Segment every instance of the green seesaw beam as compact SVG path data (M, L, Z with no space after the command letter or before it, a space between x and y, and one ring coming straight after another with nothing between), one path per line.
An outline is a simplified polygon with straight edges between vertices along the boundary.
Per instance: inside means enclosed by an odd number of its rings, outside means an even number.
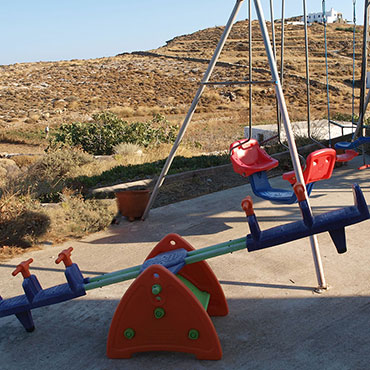
M188 252L185 258L185 265L199 262L211 258L241 250L246 248L246 236L241 238L237 239L196 250ZM88 283L84 287L86 291L110 285L128 280L135 279L140 273L141 265L101 275L96 277L90 278Z

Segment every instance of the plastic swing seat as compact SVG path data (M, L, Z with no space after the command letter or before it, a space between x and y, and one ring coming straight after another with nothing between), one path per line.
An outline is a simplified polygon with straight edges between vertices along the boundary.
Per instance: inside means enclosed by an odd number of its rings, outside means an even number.
M370 143L370 137L360 137L354 141L350 142L340 142L335 144L335 148L338 149L355 149L360 146L365 144Z
M359 155L359 153L354 150L350 149L349 150L345 150L345 152L341 154L337 154L336 157L336 162L347 162L351 160Z
M273 202L285 204L291 204L297 201L296 195L292 190L278 189L271 187L266 172L267 171L278 166L279 161L271 157L261 148L255 139L250 139L247 143L242 140L235 142L230 146L231 156L231 161L235 172L249 178L254 194L259 197ZM330 178L336 161L336 153L334 149L328 148L315 151L308 156L306 162L306 167L303 173L308 195L310 194L316 181L322 180ZM293 171L283 174L283 179L287 180L293 185L297 182Z
M253 174L249 176L250 183L254 194L263 199L269 200L274 203L287 204L292 204L298 201L294 192L290 190L272 188L268 180L267 173L264 171ZM307 193L309 196L313 187L313 183L312 183L306 185Z

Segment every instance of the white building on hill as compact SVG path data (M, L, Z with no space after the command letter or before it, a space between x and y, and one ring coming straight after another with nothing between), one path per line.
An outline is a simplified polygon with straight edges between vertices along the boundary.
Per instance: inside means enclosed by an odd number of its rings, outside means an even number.
M342 20L342 13L338 13L337 11L332 8L330 10L326 12L326 15L327 23L332 23L337 22ZM310 24L317 22L318 23L323 23L323 14L322 12L319 12L315 13L309 13L307 16L307 23ZM303 17L302 16L302 21L304 21Z

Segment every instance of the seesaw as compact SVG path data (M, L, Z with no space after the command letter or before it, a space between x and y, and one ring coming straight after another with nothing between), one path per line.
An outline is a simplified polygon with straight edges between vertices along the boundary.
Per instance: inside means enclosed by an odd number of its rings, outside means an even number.
M261 231L253 209L252 198L246 197L242 202L251 233L241 238L196 250L186 241L177 234L168 234L155 246L142 265L136 266L91 278L84 278L78 266L71 259L72 248L61 251L55 263L65 262L67 283L46 289L42 288L36 276L30 273L29 268L32 258L19 264L13 273L14 277L20 272L24 276L23 287L26 294L7 299L0 298L0 317L15 314L26 330L30 332L35 328L31 313L32 309L65 301L85 295L87 291L135 278L118 305L111 323L107 343L107 355L111 358L130 358L133 353L151 351L175 351L195 354L198 359L217 360L222 357L222 349L210 316L223 316L228 314L228 306L222 289L215 275L205 260L210 258L245 249L251 252L299 239L311 235L328 231L339 253L346 253L345 227L370 218L368 207L359 185L353 185L354 205L314 216L310 213L302 184L296 184L294 188L303 219Z

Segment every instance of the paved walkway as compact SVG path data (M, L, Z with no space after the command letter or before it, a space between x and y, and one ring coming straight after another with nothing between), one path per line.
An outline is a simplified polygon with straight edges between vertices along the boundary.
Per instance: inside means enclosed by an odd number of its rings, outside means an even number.
M370 220L347 228L348 253L338 256L327 232L318 236L327 281L331 288L322 294L313 293L313 289L317 284L309 241L305 239L256 252L242 251L208 260L223 287L230 309L229 316L212 318L223 349L223 358L219 361L198 361L193 355L161 352L136 354L129 360L110 360L105 355L108 330L115 308L131 281L89 291L86 296L57 305L36 309L33 313L36 329L33 333L26 333L15 317L0 318L0 368L5 370L32 369L206 369L367 369L370 363ZM33 269L44 288L65 282L63 268L53 263L60 250L69 246L74 246L73 258L85 276L92 276L140 264L156 243L169 232L177 232L197 249L244 236L249 232L245 217L240 207L241 199L251 193L249 184L194 199L152 210L147 221L130 223L125 220L108 230L62 246L50 246L0 265L0 293L4 299L22 293L20 276L13 278L10 273L21 260L30 257L34 258ZM351 184L355 182L360 184L370 205L370 171L356 171L362 159L355 159L346 166L336 169L331 179L317 184L310 200L315 214L353 204ZM262 229L300 219L298 205L279 206L255 198L255 211ZM279 178L273 178L273 186L286 188L287 184Z

